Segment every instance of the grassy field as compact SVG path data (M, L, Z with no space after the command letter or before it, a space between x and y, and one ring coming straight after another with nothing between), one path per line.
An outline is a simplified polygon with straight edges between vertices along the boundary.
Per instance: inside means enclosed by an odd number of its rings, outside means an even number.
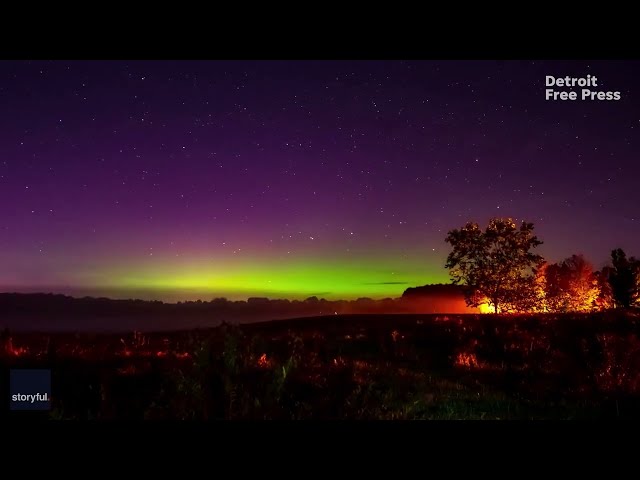
M53 410L40 413L12 412L12 415L26 415L54 419L423 419L563 419L640 417L640 314L614 311L596 314L499 316L493 315L341 315L240 325L224 325L213 329L141 334L133 331L125 334L3 334L0 352L3 367L52 368Z

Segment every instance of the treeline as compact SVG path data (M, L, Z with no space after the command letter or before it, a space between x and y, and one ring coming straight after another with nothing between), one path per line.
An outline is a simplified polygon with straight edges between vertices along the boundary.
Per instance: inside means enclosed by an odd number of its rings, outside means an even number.
M240 301L223 298L215 298L209 301L190 301L174 303L164 303L160 301L128 300L89 297L79 298L55 294L0 293L0 328L7 327L13 330L32 331L121 331L135 329L146 331L213 327L223 322L242 323L303 317L345 314L443 313L474 313L466 305L461 287L450 286L445 295L440 288L421 287L421 294L377 300L365 297L354 300L327 300L313 296L303 300L272 299L255 297Z
M583 255L575 254L557 263L550 263L533 251L543 243L533 234L533 223L522 222L519 227L509 218L494 218L483 231L476 223L470 222L460 229L450 231L445 241L453 247L446 264L454 284L463 286L467 305L474 306L488 305L494 312L584 312L614 308L640 307L640 260L629 256L620 248L612 250L610 264L596 272L593 266Z

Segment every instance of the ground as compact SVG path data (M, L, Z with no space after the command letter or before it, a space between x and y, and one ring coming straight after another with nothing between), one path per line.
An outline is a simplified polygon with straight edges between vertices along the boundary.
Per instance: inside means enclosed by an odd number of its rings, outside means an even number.
M636 312L615 311L593 314L559 315L340 315L239 325L224 324L214 329L154 333L98 334L3 333L2 365L13 368L50 368L52 372L52 411L29 414L54 419L431 419L560 419L622 417L640 417L640 315Z

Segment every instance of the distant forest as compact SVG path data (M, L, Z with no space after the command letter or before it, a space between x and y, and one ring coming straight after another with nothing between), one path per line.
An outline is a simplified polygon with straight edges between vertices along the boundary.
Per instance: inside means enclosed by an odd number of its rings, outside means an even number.
M0 293L0 326L18 330L78 330L117 331L135 328L164 330L215 326L223 322L242 323L301 317L339 314L406 313L478 313L479 309L467 307L464 298L464 290L462 286L437 284L407 289L400 298L387 298L380 300L366 299L331 301L313 296L303 300L270 299L259 297L252 297L245 301L232 301L225 298L215 298L209 301L192 301L169 303L133 299L127 300L88 297L78 298L55 294Z

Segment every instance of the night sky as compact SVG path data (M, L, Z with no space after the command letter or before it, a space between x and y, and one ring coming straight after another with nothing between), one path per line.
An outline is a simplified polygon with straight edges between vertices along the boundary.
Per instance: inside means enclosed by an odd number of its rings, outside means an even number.
M540 250L551 262L581 252L599 268L607 261L610 250L617 247L640 256L640 157L640 62L437 61L73 61L24 62L0 61L0 291L40 291L171 300L197 298L267 296L274 298L343 298L399 296L406 287L448 281L446 232L471 220L485 224L493 215L533 221L538 235L545 243ZM622 92L620 101L545 101L545 75L585 77L588 73L599 78L598 90Z

